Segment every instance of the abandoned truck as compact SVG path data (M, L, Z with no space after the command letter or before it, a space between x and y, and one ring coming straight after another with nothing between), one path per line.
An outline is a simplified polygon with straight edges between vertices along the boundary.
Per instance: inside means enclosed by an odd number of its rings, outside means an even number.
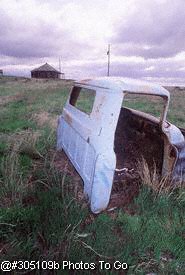
M84 184L84 192L87 196L89 200L91 209L93 213L98 213L107 208L109 202L112 188L115 178L120 175L117 173L126 169L133 169L141 156L145 159L149 167L155 164L158 171L161 176L170 176L175 181L185 180L185 130L178 128L166 120L170 97L169 92L164 88L158 85L130 79L109 77L99 78L83 80L74 84L61 116L59 117L57 133L57 150L63 149L79 174L83 180ZM158 97L162 103L162 109L160 118L130 108L122 107L125 95L135 95L149 97ZM89 96L90 99L86 103L85 96ZM82 101L79 100L82 95Z

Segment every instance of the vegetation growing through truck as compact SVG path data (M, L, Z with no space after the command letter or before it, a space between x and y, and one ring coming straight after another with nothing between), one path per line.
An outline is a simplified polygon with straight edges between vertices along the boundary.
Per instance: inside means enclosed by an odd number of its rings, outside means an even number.
M82 179L84 184L84 193L88 198L91 211L96 214L112 206L111 201L113 196L115 202L117 195L120 202L127 197L134 197L139 191L138 162L142 162L142 157L146 160L150 170L156 169L158 177L169 177L174 182L185 180L185 129L180 129L166 120L167 113L170 99L170 95L168 91L158 85L132 79L107 77L89 79L76 82L72 89L69 97L58 120L57 135L57 150L64 150L72 164L78 172ZM141 96L145 96L145 102L149 97L153 104L157 103L155 97L159 99L161 104L157 104L161 110L159 119L146 113L131 108L121 107L127 94ZM93 89L97 92L92 111L89 116L85 115L74 106L78 102L79 94L85 88L87 96L91 95L90 91Z
M73 262L96 262L101 259L110 262L117 260L129 263L130 268L127 274L144 274L148 273L167 274L185 274L184 260L185 256L184 234L185 226L184 214L185 206L185 190L183 185L176 189L165 188L165 182L153 182L152 174L144 163L143 184L139 195L133 202L118 209L95 216L90 213L83 197L80 180L76 174L71 172L72 168L68 162L63 163L63 168L60 172L55 162L55 147L56 141L55 134L57 117L61 112L62 107L66 100L71 83L60 81L40 81L17 78L1 78L0 83L0 158L1 162L0 171L0 252L0 260L55 260L59 262L63 259L68 259ZM168 117L168 120L180 127L185 127L184 105L185 101L185 90L174 89L171 94L172 99ZM139 102L125 101L130 107L146 108L146 104L139 98ZM158 104L153 104L154 111L158 109Z

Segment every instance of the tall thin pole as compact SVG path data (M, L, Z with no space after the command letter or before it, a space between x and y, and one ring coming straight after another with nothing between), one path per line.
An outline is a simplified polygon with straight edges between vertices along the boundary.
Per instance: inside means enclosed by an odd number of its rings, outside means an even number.
M59 57L59 70L61 73L61 57Z
M110 44L108 44L108 49L107 53L108 57L108 65L107 76L111 75L110 74Z

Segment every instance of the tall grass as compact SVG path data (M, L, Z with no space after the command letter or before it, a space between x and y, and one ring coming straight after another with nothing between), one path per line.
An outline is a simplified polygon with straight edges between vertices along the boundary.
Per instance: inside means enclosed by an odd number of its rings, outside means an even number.
M68 94L69 85L59 81L35 81L23 79L19 80L4 80L0 84L0 95L7 96L21 94L24 99L4 104L0 111L1 116L0 153L1 151L0 180L0 260L55 260L61 263L64 259L73 262L93 262L97 264L96 274L115 274L116 270L101 271L97 261L102 260L112 263L117 260L128 263L130 267L127 274L185 274L185 250L184 239L185 221L184 217L185 203L185 192L184 187L172 188L167 184L167 179L160 180L155 170L150 171L145 161L140 172L142 181L140 193L130 205L110 212L105 212L95 216L89 211L87 202L82 195L82 184L67 172L67 163L63 170L56 169L55 160L56 129L46 119L44 125L39 125L34 115L42 113L48 113L48 117L55 117L60 113ZM174 94L170 115L172 120L184 121L183 112L178 111L184 98L182 94L181 100ZM79 274L93 274L89 271L79 271ZM61 269L58 274L66 274ZM40 270L34 273L43 274ZM129 101L129 107L133 107Z

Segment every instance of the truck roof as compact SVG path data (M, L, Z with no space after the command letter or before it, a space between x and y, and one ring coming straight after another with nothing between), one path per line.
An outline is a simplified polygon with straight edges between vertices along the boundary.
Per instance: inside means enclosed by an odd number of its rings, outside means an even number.
M169 98L170 96L169 92L166 89L159 85L141 80L119 77L97 77L99 78L86 79L79 81L76 82L77 85L83 85L93 87L97 87L119 92L122 91L130 93L134 93L147 94L156 95Z

